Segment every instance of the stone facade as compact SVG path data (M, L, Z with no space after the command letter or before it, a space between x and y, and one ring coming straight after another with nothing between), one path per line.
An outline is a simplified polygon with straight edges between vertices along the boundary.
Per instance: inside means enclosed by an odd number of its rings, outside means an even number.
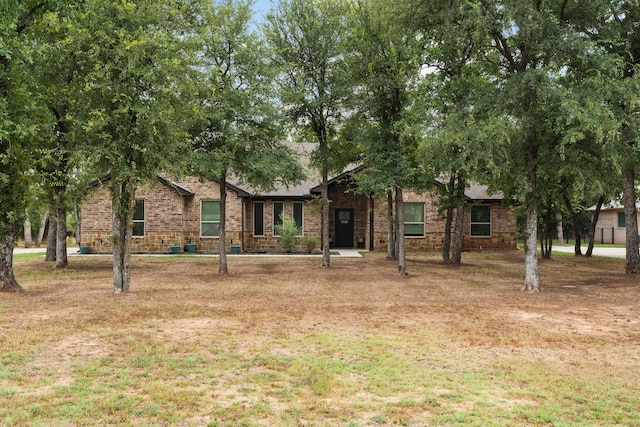
M194 196L182 196L173 188L158 182L151 186L145 185L136 191L136 199L143 199L145 204L144 236L132 238L132 252L155 253L169 253L171 245L178 245L182 250L187 243L196 244L198 252L218 252L219 242L218 237L202 237L200 231L200 216L201 202L205 200L220 201L218 182L206 181L202 182L195 178L186 178L175 183L192 191ZM91 188L82 207L82 246L88 246L90 251L96 253L107 253L112 251L112 210L108 188L104 185ZM227 190L226 230L227 250L233 245L241 243L243 218L242 213L244 201L234 190Z
M332 242L332 246L336 246L336 211L343 209L353 209L353 233L350 240L353 242L352 247L369 248L370 212L370 198L364 195L357 194L354 187L343 183L337 183L329 187L329 197L330 201L329 208L330 227L329 234Z
M219 238L201 236L201 202L206 201L220 201L218 182L188 177L173 183L186 190L182 193L165 181L143 186L136 193L136 199L144 201L144 236L133 237L132 248L133 253L169 253L172 245L178 245L182 251L188 243L195 244L199 253L218 253ZM282 204L284 217L293 218L294 204L301 203L303 216L303 235L318 237L318 248L321 248L321 216L318 202L311 195L258 197L231 186L227 189L226 222L226 250L233 253L231 246L239 246L241 251L273 251L278 249L278 236L274 235L274 203ZM332 246L345 246L363 249L386 250L388 242L387 199L375 199L355 193L348 183L337 181L330 185L330 242ZM112 209L107 185L91 187L82 208L82 246L87 246L92 253L109 253L112 249ZM490 206L490 235L483 237L471 237L470 212L465 213L463 250L516 249L516 218L512 208L502 205L500 201L487 201L480 204ZM437 196L432 193L404 192L405 202L424 204L424 233L420 236L406 236L407 250L441 250L444 234L444 221L437 208ZM256 204L262 207L262 234L254 231ZM352 223L337 229L346 210Z
M278 236L275 235L274 228L274 203L283 203L283 213L285 218L293 218L293 203L302 203L303 215L303 228L302 232L304 236L321 236L321 217L314 204L309 200L285 198L282 199L271 199L251 200L246 203L245 214L245 244L244 249L248 251L272 251L278 249ZM262 234L256 234L254 229L255 223L254 213L256 204L262 204L263 209L263 230ZM300 249L304 249L304 245L301 242Z
M504 205L499 201L477 203L490 206L491 218L491 235L487 237L471 237L470 213L468 208L465 213L463 233L463 250L467 251L474 250L499 249L517 249L516 216L512 208ZM444 238L445 221L443 217L438 211L437 196L431 192L419 193L404 191L403 198L405 203L424 203L424 236L406 236L406 250L438 251L442 249ZM386 216L388 209L387 200L375 199L374 246L375 250L386 250L388 245L388 223Z

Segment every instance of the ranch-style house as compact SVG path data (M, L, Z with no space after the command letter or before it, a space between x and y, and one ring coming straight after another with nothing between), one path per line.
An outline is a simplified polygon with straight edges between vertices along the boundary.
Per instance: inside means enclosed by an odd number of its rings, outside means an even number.
M137 253L169 253L179 247L181 252L188 243L200 253L216 253L219 247L220 208L218 182L189 177L178 180L158 175L156 184L143 186L137 190L133 227L132 252ZM265 252L278 250L278 236L274 231L282 216L292 218L300 230L301 236L313 235L321 238L321 216L318 199L320 194L319 182L308 181L289 188L284 187L272 192L260 192L232 183L227 184L226 248L228 252ZM332 178L329 183L330 215L330 243L332 248L350 248L377 251L386 250L388 241L387 200L356 193L352 174L358 172L357 167ZM502 194L488 194L485 187L474 185L467 189L463 241L463 250L516 249L516 217L511 204L504 204ZM405 235L407 250L440 250L444 235L444 220L438 212L436 192L417 193L405 191ZM89 189L81 212L82 246L92 253L109 253L112 249L112 207L107 186L96 181Z

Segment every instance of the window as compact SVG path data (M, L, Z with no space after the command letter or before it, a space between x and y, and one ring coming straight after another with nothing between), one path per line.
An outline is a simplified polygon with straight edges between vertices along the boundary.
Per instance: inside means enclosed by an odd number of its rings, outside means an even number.
M276 235L276 226L282 225L282 221L283 211L284 206L283 202L274 202L273 205L273 234Z
M416 203L404 202L404 216L405 236L415 236L424 237L424 203Z
M253 232L254 236L264 236L264 202L254 202L254 225Z
M296 226L300 231L300 235L303 235L303 203L301 202L293 202L293 218Z
M626 220L625 213L623 212L618 212L618 227L623 228L627 227L626 226Z
M491 206L487 205L476 205L471 207L471 237L491 237Z
M203 200L201 203L201 237L218 237L220 232L220 201L207 201Z
M145 233L145 203L144 199L136 199L133 216L133 230L132 235L135 237L144 237Z

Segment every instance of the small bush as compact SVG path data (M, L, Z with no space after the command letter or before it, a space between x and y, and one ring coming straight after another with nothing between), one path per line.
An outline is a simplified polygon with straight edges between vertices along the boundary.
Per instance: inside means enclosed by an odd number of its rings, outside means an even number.
M307 249L307 253L311 253L318 247L319 241L318 237L313 235L307 235L302 238L302 242L305 246Z
M275 226L275 231L279 236L278 246L287 253L291 253L298 248L302 239L300 236L301 232L300 228L297 227L292 219L284 218L282 214L280 215L281 223Z

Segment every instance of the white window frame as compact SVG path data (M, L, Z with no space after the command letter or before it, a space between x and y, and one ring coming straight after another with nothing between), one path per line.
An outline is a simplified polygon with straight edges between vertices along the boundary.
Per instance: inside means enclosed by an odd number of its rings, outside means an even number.
M144 238L146 234L146 203L145 199L137 199L136 198L135 203L142 202L143 210L143 217L140 221L140 219L133 219L132 236L134 238ZM142 234L134 234L135 230L135 225L142 223ZM134 207L134 211L133 215L135 216L135 205Z
M219 234L216 236L204 236L203 233L203 224L207 223L208 224L220 224L220 220L216 221L204 221L203 218L203 206L205 202L217 202L220 207L220 201L218 200L203 199L201 200L200 201L200 233L199 233L201 238L213 238L211 239L219 238Z
M410 222L405 219L404 223L405 227L405 238L424 238L426 230L425 217L426 219L425 210L425 202L404 202L404 205L421 205L422 209L422 214L423 220L418 222ZM406 230L406 225L416 225L418 224L422 225L422 235L413 234L415 235L407 235Z
M488 204L475 204L470 207L470 217L469 215L470 223L470 227L469 234L470 232L470 237L475 238L491 238L493 230L493 212L492 205ZM476 207L489 207L489 222L484 222L472 221L473 216L471 211ZM473 234L473 225L478 224L484 225L489 224L489 235L483 234L479 235L477 234Z

